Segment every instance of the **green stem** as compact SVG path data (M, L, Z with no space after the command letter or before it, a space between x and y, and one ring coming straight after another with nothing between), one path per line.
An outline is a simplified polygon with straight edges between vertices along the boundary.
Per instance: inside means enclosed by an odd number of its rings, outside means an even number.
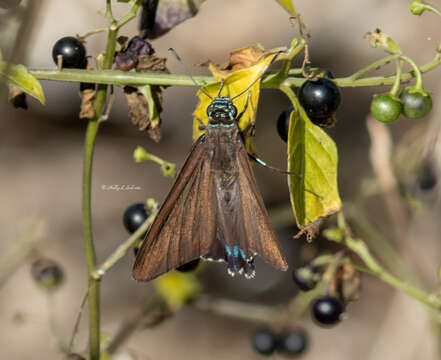
M401 60L397 60L396 69L396 74L395 81L392 88L391 89L389 94L393 99L397 99L401 84L402 65Z
M439 10L428 4L424 4L424 8L425 10L430 11L441 17L441 12Z
M356 80L358 79L366 73L370 71L374 70L382 66L383 65L388 63L400 56L395 54L384 58L377 61L365 67L353 74L349 77L351 80Z
M154 218L156 217L157 211L156 211L151 214L141 226L125 241L119 246L115 250L94 272L91 277L98 280L104 276L106 272L116 264L121 258L125 256L128 250L134 246L134 245L139 239L148 229L153 222Z
M126 72L118 70L104 70L100 71L92 70L84 70L64 69L60 72L55 69L30 69L29 72L39 80L53 80L62 81L85 82L104 84L110 84L124 86L158 85L179 86L195 86L194 82L186 75L142 73ZM332 80L340 87L357 87L387 85L392 85L395 81L396 76L392 75L384 77L380 76L376 77L371 77L353 80L351 76ZM273 72L269 72L262 78L262 87L267 88L274 88L279 86L274 80L277 73ZM425 73L434 69L441 64L441 54L437 54L434 60L420 67L421 73ZM286 85L291 86L300 87L306 79L293 77L289 77L283 81ZM212 76L196 76L194 78L199 87L215 81ZM406 81L415 77L415 71L402 74L401 81ZM301 69L291 69L288 75L297 75L301 73Z
M386 271L373 257L365 243L359 239L354 239L348 236L344 241L345 245L359 256L367 266L371 273L373 275L392 286L396 288L400 289L429 307L438 311L441 310L441 300L434 295L428 293L421 289L404 282Z
M119 29L134 18L135 18L138 10L142 3L142 0L137 0L135 3L128 12L128 13L121 18L116 24L117 28Z
M92 275L94 273L96 265L96 255L93 241L91 207L91 189L92 169L95 141L99 126L99 119L104 108L107 94L107 85L100 84L98 87L94 104L95 115L88 123L85 140L83 168L82 193L82 222L85 253L89 277L88 278L88 293L90 344L90 360L98 360L100 353L100 329L99 296L100 292L99 285L99 280L93 278ZM104 69L110 69L113 63L117 33L116 27L112 24L109 28L106 51L104 61Z
M402 55L399 57L409 63L412 67L416 78L415 88L418 90L424 91L423 83L423 79L421 70L420 70L415 62L410 58L406 56Z

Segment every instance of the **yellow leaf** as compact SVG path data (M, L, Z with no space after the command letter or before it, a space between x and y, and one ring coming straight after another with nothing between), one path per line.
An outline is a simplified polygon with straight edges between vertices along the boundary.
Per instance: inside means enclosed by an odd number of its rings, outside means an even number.
M43 104L45 104L45 99L43 91L39 82L35 77L28 72L27 68L23 65L17 65L9 64L3 61L0 61L0 76L4 77L9 82L27 94L31 95L38 100Z
M256 114L260 91L260 79L253 85L251 85L263 72L273 59L275 53L286 49L282 48L265 52L260 48L255 46L241 49L232 52L230 56L230 61L228 65L223 68L216 67L213 63L209 62L209 67L213 75L217 81L206 85L196 93L200 101L194 113L193 130L193 141L198 138L204 133L199 128L200 123L199 118L205 126L208 122L208 117L206 111L212 100L203 91L210 95L213 99L218 96L228 96L232 98L246 90L250 85L251 89L232 101L238 110L238 114L242 112L248 100L248 105L245 112L238 123L239 127L242 131L249 125L255 123ZM255 154L254 147L250 136L246 136L245 143L248 152ZM224 83L222 91L223 92L219 93L222 79Z
M300 111L292 111L291 115L288 138L288 170L300 176L289 176L290 197L298 226L303 229L320 218L337 212L341 207L341 202L338 191L337 178L337 170L338 158L336 145L324 130L312 123L302 107L298 106Z
M292 0L276 0L285 10L293 16L296 17L297 15L297 13L292 3Z

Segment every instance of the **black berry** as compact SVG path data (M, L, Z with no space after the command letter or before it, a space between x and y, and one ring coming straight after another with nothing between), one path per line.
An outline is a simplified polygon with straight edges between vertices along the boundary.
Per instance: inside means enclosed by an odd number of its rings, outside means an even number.
M52 54L53 59L56 65L58 62L58 56L62 55L63 60L61 65L65 68L85 68L87 65L86 54L86 50L82 42L77 39L73 37L63 37L57 41L53 47Z
M318 324L323 325L333 325L341 321L340 317L344 310L344 307L342 303L338 298L330 296L325 296L315 300L312 306L312 315Z
M275 335L270 331L266 329L262 329L255 332L252 337L251 340L253 348L259 353L265 355L269 355L273 353L276 348L277 344L277 339Z
M145 203L136 203L127 208L123 216L123 222L124 226L129 233L132 234L143 224L148 217L148 215L145 210Z
M375 119L381 122L386 123L390 123L396 121L400 115L402 110L402 104L388 95L379 95L373 98L371 103L370 108L371 113Z
M431 164L427 164L422 167L422 168L419 175L418 176L417 182L420 189L424 191L428 191L433 189L437 184L437 175L435 171L434 166Z
M287 142L288 136L289 125L291 113L293 111L293 107L291 107L280 114L277 121L277 130L280 137L284 142Z
M283 333L279 336L278 347L280 351L288 355L299 355L305 352L307 348L308 344L308 339L307 334L303 331L298 330L296 331L287 332Z
M413 91L412 88L406 88L400 95L400 99L403 106L402 111L403 115L411 119L419 119L426 116L430 112L432 108L432 99L430 95L426 92L422 93L417 91Z
M195 270L198 266L200 262L200 258L193 260L183 265L182 265L175 270L177 270L181 272L190 272Z
M305 110L309 118L314 122L315 121L319 122L323 119L328 119L335 113L341 101L341 98L339 90L336 84L331 80L324 78L319 78L316 80L306 80L302 85L299 90L298 98L302 106Z
M294 281L301 291L309 291L313 289L317 284L316 274L308 267L302 267L304 268L295 269L292 274L293 278Z
M31 264L31 273L34 280L41 288L47 291L52 291L56 289L61 283L63 279L63 273L60 266L54 261L46 258L42 258L35 261Z

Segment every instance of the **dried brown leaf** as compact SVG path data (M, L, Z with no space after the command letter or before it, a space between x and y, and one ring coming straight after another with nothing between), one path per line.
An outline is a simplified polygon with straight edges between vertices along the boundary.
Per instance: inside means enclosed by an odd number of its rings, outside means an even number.
M95 115L94 107L93 106L93 102L95 95L96 91L93 89L89 89L87 88L80 92L81 102L79 118L82 119L92 119Z

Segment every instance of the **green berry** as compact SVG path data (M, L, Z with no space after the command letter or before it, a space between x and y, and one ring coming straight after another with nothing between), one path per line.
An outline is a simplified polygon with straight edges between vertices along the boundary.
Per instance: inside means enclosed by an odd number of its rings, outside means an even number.
M412 87L406 87L400 95L400 99L403 106L402 112L405 117L412 119L419 119L425 117L431 111L432 107L432 98L428 92L418 90Z
M388 95L379 95L375 96L371 103L370 108L371 113L374 117L377 120L384 123L389 123L393 122L397 120L402 111L402 106L400 102L394 99Z

